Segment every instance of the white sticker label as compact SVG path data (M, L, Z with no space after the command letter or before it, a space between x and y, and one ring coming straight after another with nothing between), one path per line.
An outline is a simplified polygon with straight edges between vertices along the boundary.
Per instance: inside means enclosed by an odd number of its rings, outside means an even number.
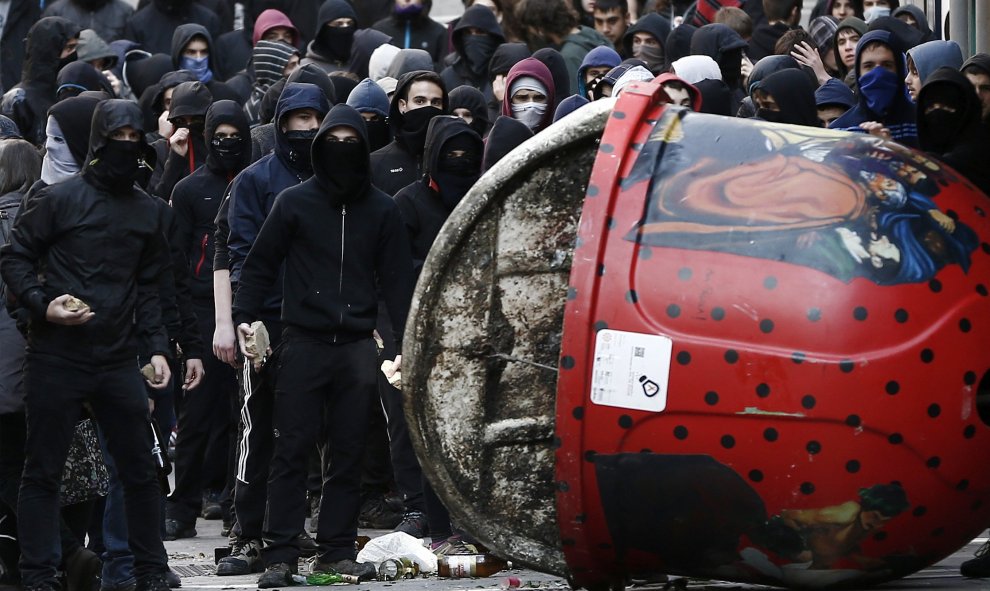
M672 346L672 341L669 337L606 329L598 332L596 337L591 392L592 402L601 405L656 412L664 411L666 405Z

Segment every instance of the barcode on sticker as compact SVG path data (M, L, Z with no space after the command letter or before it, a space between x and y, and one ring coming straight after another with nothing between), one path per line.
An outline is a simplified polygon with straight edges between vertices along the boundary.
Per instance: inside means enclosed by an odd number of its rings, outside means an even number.
M641 358L645 357L645 348L643 347L634 347L634 357Z

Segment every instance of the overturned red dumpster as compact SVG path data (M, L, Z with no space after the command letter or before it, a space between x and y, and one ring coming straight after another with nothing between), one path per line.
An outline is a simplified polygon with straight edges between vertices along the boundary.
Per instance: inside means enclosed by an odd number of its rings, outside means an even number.
M990 472L984 468L990 445L989 355L990 201L955 173L921 154L868 136L702 115L662 104L658 85L629 88L616 104L593 103L527 143L486 174L446 225L421 274L404 353L407 417L424 469L459 523L507 557L595 589L657 572L806 588L858 587L904 576L948 556L990 524Z

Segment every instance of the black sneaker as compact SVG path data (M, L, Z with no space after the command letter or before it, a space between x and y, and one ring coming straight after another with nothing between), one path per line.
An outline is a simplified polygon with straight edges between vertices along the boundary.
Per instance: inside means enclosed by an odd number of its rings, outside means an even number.
M234 543L230 555L223 558L218 562L216 574L220 576L226 576L243 575L261 571L263 567L261 559L261 542L257 540L242 541L238 540Z
M388 507L383 497L379 496L367 500L362 504L359 516L359 526L363 528L376 529L393 529L403 520L403 513L394 511Z
M65 585L68 591L92 591L93 587L99 585L100 577L102 570L102 562L98 555L84 547L80 547L65 559Z
M167 584L170 589L181 588L181 579L175 572L169 569L165 572L164 576Z
M962 563L960 567L960 572L964 577L971 578L985 578L990 577L990 541L988 541L976 551L975 557Z
M137 581L136 591L169 591L169 587L164 575L151 575L143 577Z
M42 583L35 585L30 586L26 586L22 588L19 585L17 588L23 591L61 591L61 587L56 583Z
M303 531L297 537L296 544L302 556L307 557L314 556L319 553L319 545L307 532Z
M210 520L217 520L221 519L223 515L223 511L219 501L219 493L214 491L210 491L208 492L204 492L203 498L201 515L203 519Z
M343 559L331 562L318 561L313 568L314 572L335 572L340 574L358 577L359 581L375 580L377 577L377 570L374 564L369 562L361 563L351 559Z
M319 515L321 498L319 495L315 495L310 498L310 518L307 530L311 533L317 533Z
M183 538L189 538L196 537L197 533L194 523L183 523L173 519L165 519L165 534L163 540L170 541Z
M289 586L293 584L292 574L296 574L296 566L288 563L279 562L269 565L263 574L258 579L258 588L275 588Z
M402 521L395 527L393 531L406 533L416 538L422 538L426 536L429 530L427 518L425 514L419 511L407 511L403 517Z

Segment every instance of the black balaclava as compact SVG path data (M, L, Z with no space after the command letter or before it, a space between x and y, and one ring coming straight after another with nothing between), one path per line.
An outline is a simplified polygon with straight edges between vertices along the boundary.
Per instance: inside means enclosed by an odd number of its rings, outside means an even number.
M205 130L205 138L208 150L206 164L209 169L216 174L224 175L231 179L248 165L251 157L250 128L245 112L236 102L229 100L220 100L211 105L206 115ZM216 130L221 124L229 124L238 129L239 138L214 138Z
M83 170L85 175L90 177L114 194L126 194L133 191L135 181L139 179L143 168L151 167L147 159L154 160L154 151L144 142L143 133L142 115L139 107L133 102L119 99L111 99L98 103L93 116L89 149L86 163ZM126 126L133 127L141 136L141 140L134 142L110 139L114 131Z
M341 18L349 18L356 22L356 14L347 0L327 0L319 7L318 18L319 28L312 43L313 49L322 56L340 62L347 62L350 56L356 27L329 27L328 23Z
M389 123L394 136L408 152L418 157L424 152L427 133L430 120L435 116L449 112L449 97L443 82L435 72L414 71L403 75L397 84L396 91L390 106ZM426 106L400 113L399 104L400 97L407 95L409 90L414 83L423 81L433 83L441 88L443 99L443 108L439 109L432 106Z
M449 93L450 110L452 114L457 108L464 108L470 111L473 119L469 125L481 138L486 136L491 124L489 120L488 108L483 94L477 89L471 86L466 85L462 85L455 88Z
M430 174L438 187L441 200L449 210L453 210L463 197L477 181L480 175L483 146L478 135L473 133L463 132L450 138L442 144L435 170ZM449 155L453 150L462 150L466 152L461 156L454 157Z
M346 104L338 104L333 107L324 119L312 148L312 160L315 164L314 175L332 203L336 205L346 205L364 198L370 186L370 158L368 148L368 140L363 119L358 111ZM326 142L329 129L339 126L349 127L356 132L360 141L356 142Z

